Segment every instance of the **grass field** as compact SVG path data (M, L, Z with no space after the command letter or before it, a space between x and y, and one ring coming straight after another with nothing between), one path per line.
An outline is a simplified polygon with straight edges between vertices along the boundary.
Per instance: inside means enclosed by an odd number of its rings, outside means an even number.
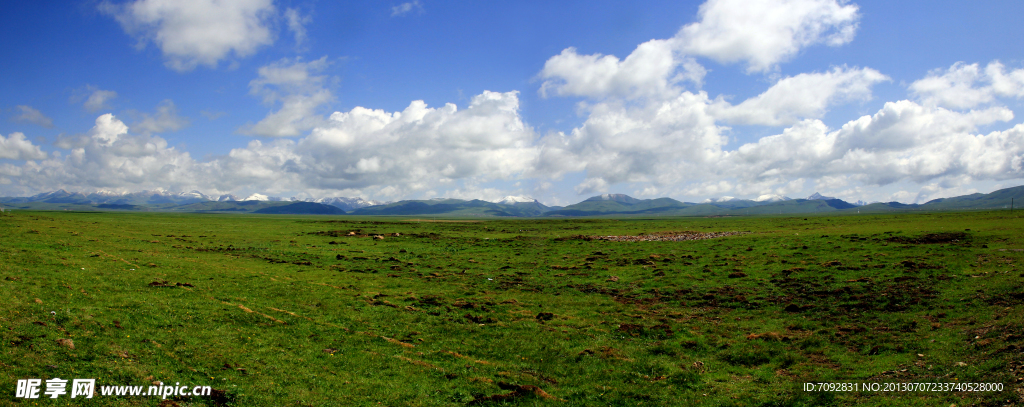
M847 405L945 406L1024 404L1024 271L1015 267L1024 256L1024 222L1013 212L729 218L433 221L423 219L151 213L16 212L0 215L0 380L4 389L0 404L100 406L211 405L264 406L622 405L794 406ZM210 397L95 397L91 399L15 399L17 379L95 378L98 385L150 385L154 382L213 387ZM864 383L999 383L1003 391L872 391L804 392L806 382ZM656 234L677 231L744 233L706 240L623 242L591 239L587 236Z

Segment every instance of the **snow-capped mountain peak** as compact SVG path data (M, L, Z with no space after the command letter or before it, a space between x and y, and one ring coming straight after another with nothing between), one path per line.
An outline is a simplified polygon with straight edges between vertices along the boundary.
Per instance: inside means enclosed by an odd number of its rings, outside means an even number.
M753 200L759 202L774 202L787 201L791 199L781 195L775 194L765 194L758 197Z
M183 198L192 198L206 200L211 200L210 197L198 191L194 190L189 192L182 192L176 195Z
M323 197L325 198L307 199L309 201L334 206L347 211L369 206L379 205L383 204L382 202L373 200L365 200L360 197L353 198L339 197Z
M817 192L815 192L815 193L807 198L809 200L830 200L835 199L837 198L833 197L824 196Z
M515 196L509 195L511 196L506 196L500 199L501 200L494 201L494 203L503 204L528 203L533 203L538 202L534 198L523 196Z
M724 197L716 198L709 198L702 202L704 203L708 203L725 202L736 200L736 198L731 196L722 196Z
M241 200L245 201L268 201L269 197L266 195L261 194L257 193L253 193L253 194L249 196L244 199Z

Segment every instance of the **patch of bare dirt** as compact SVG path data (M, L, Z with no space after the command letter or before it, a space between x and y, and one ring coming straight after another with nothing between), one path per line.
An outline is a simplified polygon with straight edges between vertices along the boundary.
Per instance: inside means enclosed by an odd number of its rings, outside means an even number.
M537 386L529 385L518 385L501 382L497 382L498 386L504 390L511 390L511 393L481 397L467 403L467 405L475 405L492 402L506 402L524 398L530 396L538 397L543 399L559 401L564 401L549 394Z
M680 232L660 232L648 234L642 234L635 236L588 236L582 237L588 240L601 240L621 242L661 241L686 241L712 239L742 234L746 232L729 231L727 232L707 232L684 231Z
M895 236L885 239L890 242L909 244L930 244L953 243L957 243L969 240L970 236L966 233L962 232L943 232L939 233L931 233L916 237Z

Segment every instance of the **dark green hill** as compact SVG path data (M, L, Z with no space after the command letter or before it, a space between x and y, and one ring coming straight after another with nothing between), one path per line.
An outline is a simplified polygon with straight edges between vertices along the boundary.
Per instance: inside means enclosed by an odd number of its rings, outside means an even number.
M189 212L255 212L262 209L287 205L291 202L277 201L234 201L216 202L211 201L177 206L170 209L174 211Z
M606 194L589 198L579 203L545 213L545 216L586 216L628 214L658 213L667 212L680 208L684 208L694 205L680 202L670 198L663 198L640 200L621 194Z
M289 204L264 208L255 211L252 213L267 214L304 214L327 215L341 215L346 213L343 210L334 206L311 202L298 202Z
M935 199L920 205L921 209L931 210L954 209L988 209L1009 208L1012 200L1015 207L1024 203L1024 185L998 190L988 194L982 194L978 193L956 197Z
M352 215L440 215L463 216L494 216L523 217L540 216L550 210L547 206L534 202L523 202L512 204L502 204L479 200L472 200L468 201L457 199L435 199L431 200L417 200L401 201L389 204L364 207L351 212Z

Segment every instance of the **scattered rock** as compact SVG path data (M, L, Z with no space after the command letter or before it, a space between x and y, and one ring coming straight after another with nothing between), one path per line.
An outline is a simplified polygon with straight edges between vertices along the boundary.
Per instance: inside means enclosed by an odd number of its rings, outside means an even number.
M605 281L611 282L615 282L619 281L619 277L615 276L611 276Z

